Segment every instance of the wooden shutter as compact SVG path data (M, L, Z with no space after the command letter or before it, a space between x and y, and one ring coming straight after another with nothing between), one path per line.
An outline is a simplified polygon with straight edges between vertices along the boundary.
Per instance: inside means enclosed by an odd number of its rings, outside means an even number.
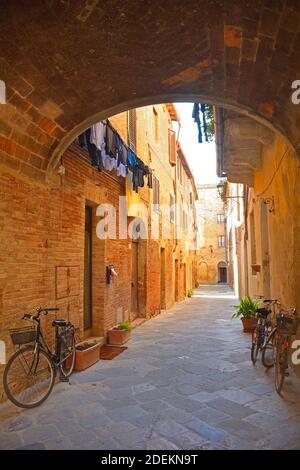
M159 205L160 198L160 194L159 181L154 175L153 184L153 204L158 205Z
M175 131L169 129L169 161L171 165L176 165L177 159L176 142L176 138Z
M128 111L128 144L131 149L136 152L136 109L132 109Z

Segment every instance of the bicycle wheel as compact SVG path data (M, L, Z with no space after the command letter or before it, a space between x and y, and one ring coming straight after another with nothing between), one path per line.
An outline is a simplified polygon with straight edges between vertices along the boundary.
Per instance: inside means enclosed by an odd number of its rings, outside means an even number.
M276 348L275 371L275 387L278 394L281 392L283 385L286 373L286 371L288 363L287 350L285 347L285 339L284 337L280 337L277 342Z
M269 336L263 348L262 349L262 363L266 368L270 368L274 366L275 360L275 331L269 335Z
M61 354L60 361L62 361L60 364L60 368L61 374L65 377L69 377L72 373L74 369L75 363L75 357L76 352L75 347L75 338L74 333L72 336L68 337L62 339L61 348Z
M46 352L41 349L35 354L35 346L31 345L20 349L13 354L9 360L5 368L3 378L3 383L5 392L9 400L17 406L24 408L33 408L45 401L51 392L55 382L55 376L56 372L52 360Z
M251 357L252 364L255 365L257 358L259 350L259 346L258 335L256 328L252 333L252 338Z

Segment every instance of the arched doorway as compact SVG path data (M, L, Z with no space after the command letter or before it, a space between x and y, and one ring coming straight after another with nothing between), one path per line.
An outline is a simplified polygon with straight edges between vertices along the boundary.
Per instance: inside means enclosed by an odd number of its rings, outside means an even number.
M202 261L199 266L199 280L202 284L203 283L208 281L208 266L206 262Z
M227 283L227 266L225 262L222 261L218 263L218 283L222 283L223 284Z

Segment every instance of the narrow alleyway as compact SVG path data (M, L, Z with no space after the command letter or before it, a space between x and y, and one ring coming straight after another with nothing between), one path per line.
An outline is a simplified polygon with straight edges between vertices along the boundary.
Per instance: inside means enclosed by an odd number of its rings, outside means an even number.
M69 384L59 383L45 404L34 410L18 410L8 403L0 407L0 449L30 448L39 449L257 449L300 449L300 381L290 376L284 390L284 399L279 397L274 390L272 370L266 372L260 363L254 368L249 359L250 336L243 334L239 320L231 320L232 307L237 301L226 286L204 286L195 292L195 296L177 305L169 311L145 323L134 331L128 349L112 361L101 361L87 371L73 375Z

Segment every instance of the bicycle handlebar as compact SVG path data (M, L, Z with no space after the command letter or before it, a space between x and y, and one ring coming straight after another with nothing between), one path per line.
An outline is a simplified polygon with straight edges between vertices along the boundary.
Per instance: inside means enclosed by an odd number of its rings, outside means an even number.
M297 311L296 312L296 308L292 307L293 308L288 308L281 306L281 312L280 310L279 315L282 315L292 313L294 315L296 315Z
M57 311L60 309L56 307L47 308L43 308L39 307L37 310L39 314L42 313L43 313L47 314L48 312Z
M50 312L54 312L59 311L59 308L55 307L49 308L43 308L39 307L38 309L37 307L37 315L25 314L24 315L22 318L22 319L27 320L38 320L40 315L42 314L46 315Z

